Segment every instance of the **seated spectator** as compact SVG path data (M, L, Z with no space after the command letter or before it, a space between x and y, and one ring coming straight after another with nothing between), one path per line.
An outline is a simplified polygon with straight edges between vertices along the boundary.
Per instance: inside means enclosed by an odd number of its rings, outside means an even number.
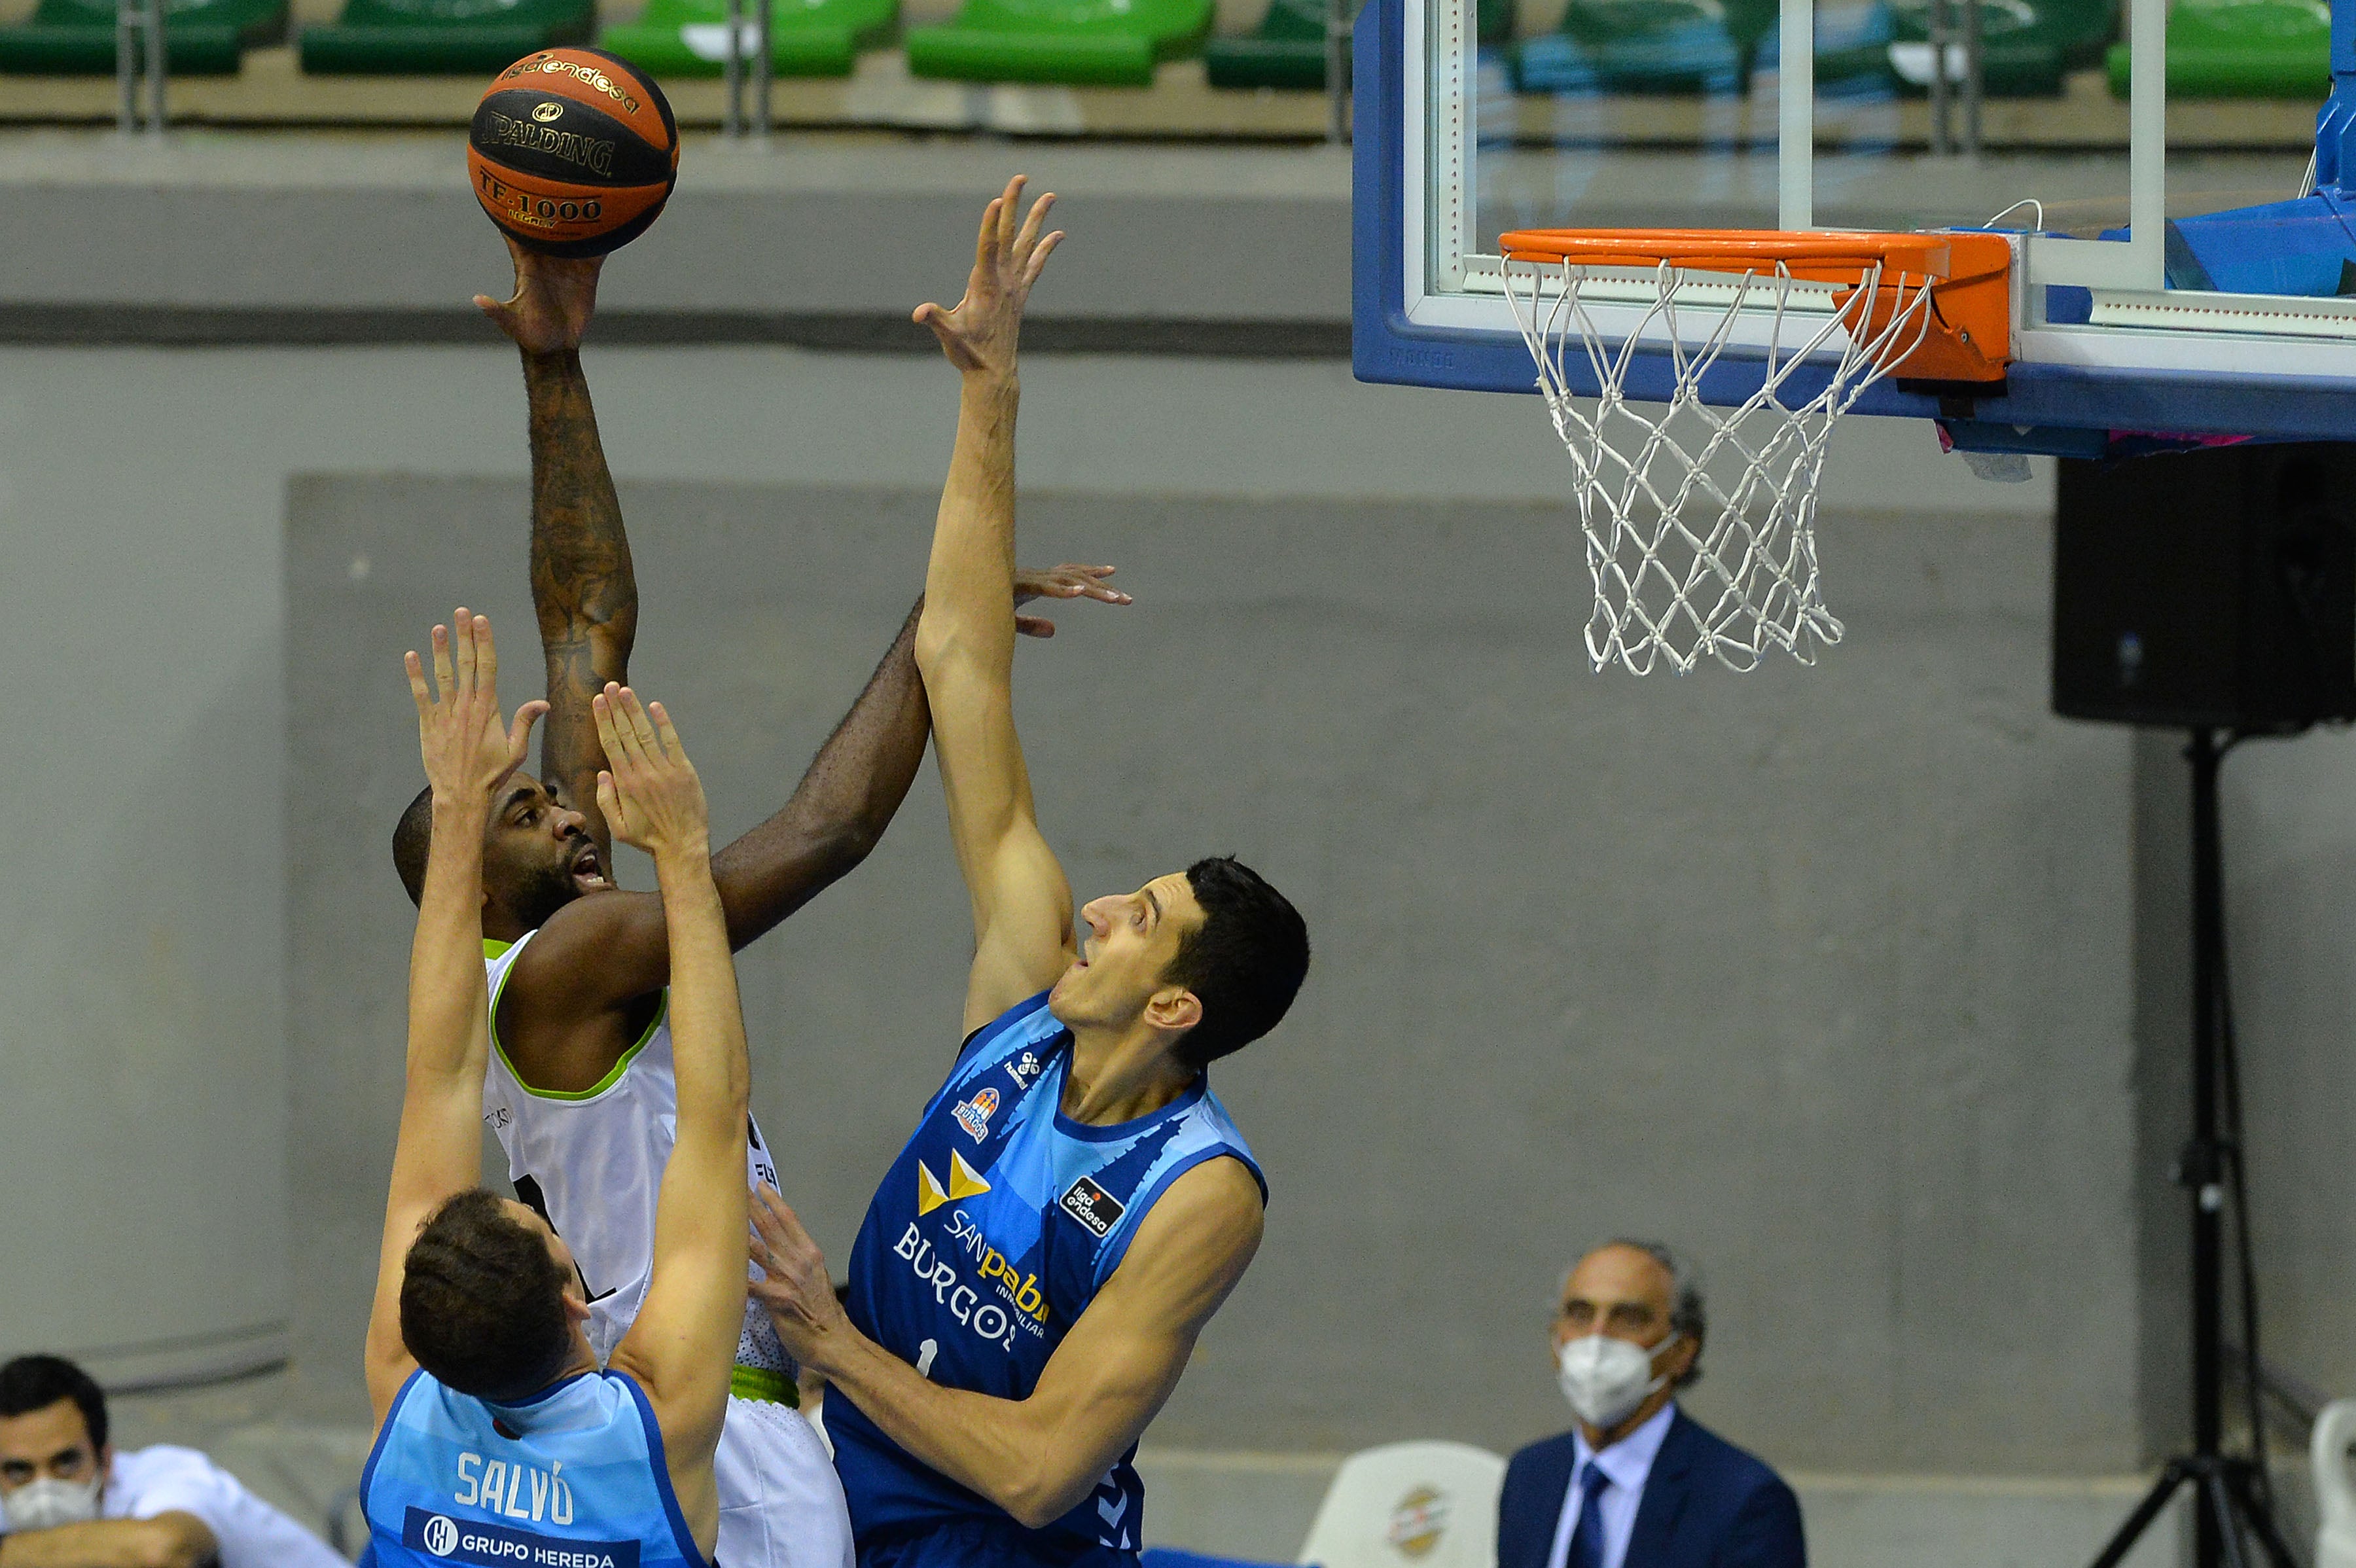
M1565 1277L1551 1332L1558 1378L1577 1419L1573 1430L1523 1448L1512 1458L1500 1499L1498 1568L1805 1568L1802 1523L1795 1495L1763 1462L1706 1430L1677 1408L1674 1391L1697 1380L1707 1326L1703 1295L1684 1262L1658 1243L1614 1240L1587 1254Z
M342 1559L314 1535L261 1499L197 1450L161 1445L118 1453L108 1444L108 1416L101 1390L79 1367L58 1357L27 1355L0 1367L0 1568L192 1568L215 1562L222 1568L348 1568Z

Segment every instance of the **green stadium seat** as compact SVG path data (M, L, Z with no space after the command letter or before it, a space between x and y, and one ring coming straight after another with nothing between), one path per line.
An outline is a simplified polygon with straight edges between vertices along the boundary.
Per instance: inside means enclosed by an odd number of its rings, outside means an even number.
M0 27L0 75L111 75L116 70L116 19L113 0L40 0L25 24ZM287 0L166 0L165 63L170 75L211 76L237 74L244 48L281 41L286 34L289 11Z
M2175 0L2168 22L2167 81L2169 94L2195 98L2267 98L2319 101L2331 91L2329 5L2322 0ZM2123 99L2130 94L2131 70L2126 44L2121 42L2109 51L2106 62L2111 92Z
M1983 91L1992 97L2060 96L2068 73L2097 64L2116 31L2116 10L2108 0L1964 0L1979 5ZM1892 74L1901 91L1927 94L1930 81L1928 0L1896 0L1892 6ZM1948 16L1952 47L1961 51L1961 6L1950 4Z
M1324 0L1271 0L1258 27L1250 33L1215 37L1204 48L1206 79L1212 87L1236 89L1323 90L1326 85L1326 11ZM1483 46L1501 46L1511 41L1513 20L1512 0L1478 0L1478 38ZM1350 0L1354 10L1362 0Z
M1524 92L1568 94L1719 94L1743 91L1755 63L1760 40L1773 32L1774 7L1750 0L1569 0L1555 30L1523 41L1513 50L1514 84Z
M1214 0L967 0L956 16L945 25L910 29L905 35L905 53L912 75L961 81L1108 86L1147 86L1158 62L1197 51L1213 22Z
M897 0L772 0L770 49L774 74L787 77L841 76L850 74L860 51L889 44L897 29ZM728 24L726 0L651 0L637 21L608 27L599 36L598 46L659 77L716 76L723 73ZM747 0L747 13L761 0Z
M348 0L339 22L303 28L300 38L300 68L309 75L490 75L534 50L589 41L594 29L594 0Z

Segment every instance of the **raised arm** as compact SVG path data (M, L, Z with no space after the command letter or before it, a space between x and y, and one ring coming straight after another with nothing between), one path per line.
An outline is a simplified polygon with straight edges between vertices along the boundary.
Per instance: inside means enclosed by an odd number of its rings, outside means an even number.
M744 1320L747 1212L744 1154L749 1101L749 1066L735 975L710 854L707 812L700 780L660 703L643 709L629 689L614 686L596 698L594 709L608 765L596 788L616 837L654 855L672 955L669 1018L676 1090L676 1140L659 1187L649 1284L640 1313L608 1363L638 1380L657 1414L675 1488L700 1542L718 1522L711 1462L724 1414L730 1373Z
M913 609L856 702L822 746L784 807L715 854L713 865L733 948L745 947L859 865L873 848L906 796L931 732L931 715L914 653L922 601ZM653 894L605 893L573 901L551 919L523 955L502 999L501 1036L512 1050L539 1026L567 1021L647 993L665 983L670 961L660 898ZM1087 599L1127 605L1130 596L1108 585L1111 566L1066 564L1052 569L1023 569L1016 577L1016 605L1037 599ZM1035 639L1054 636L1055 624L1040 616L1013 614L1012 629Z
M587 827L610 873L612 839L594 795L602 759L591 703L606 682L626 682L638 609L631 553L617 498L602 446L579 349L593 312L603 258L564 259L538 255L509 240L516 285L513 297L502 303L479 295L475 302L520 349L529 400L532 478L530 563L532 594L546 664L550 714L542 742L541 772L587 820Z
M925 1464L983 1496L1029 1528L1041 1528L1077 1506L1156 1415L1179 1380L1201 1331L1249 1265L1262 1234L1262 1200L1257 1182L1239 1161L1209 1159L1174 1182L1142 1222L1124 1260L1050 1358L1029 1398L1011 1402L934 1383L852 1326L832 1294L822 1255L787 1207L766 1187L756 1198L755 1256L767 1278L755 1287L789 1351L842 1391L893 1440Z
M935 715L937 746L954 847L969 890L976 938L963 1021L968 1031L1055 981L1075 952L1071 893L1064 872L1041 834L1012 712L1014 437L1019 395L1016 362L1020 320L1027 295L1063 234L1040 232L1055 197L1044 195L1017 224L1024 178L1017 176L984 212L966 294L952 310L923 305L914 317L933 330L962 378L958 425L932 544L916 652Z
M382 1231L379 1279L366 1340L366 1372L374 1414L380 1424L413 1363L401 1340L399 1301L405 1258L422 1223L444 1199L480 1182L481 1095L489 1046L481 940L483 841L497 789L525 758L531 724L548 710L545 702L528 703L503 726L496 687L497 658L489 621L460 608L451 628L433 631L434 685L430 690L417 653L403 660L418 714L421 751L433 794L433 840L412 954L404 1097Z

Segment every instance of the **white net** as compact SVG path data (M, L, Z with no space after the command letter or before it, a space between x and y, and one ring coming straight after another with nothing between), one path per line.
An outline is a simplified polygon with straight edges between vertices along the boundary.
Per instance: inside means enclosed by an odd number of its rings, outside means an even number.
M1706 656L1739 671L1755 668L1770 649L1781 649L1804 665L1844 633L1824 603L1812 527L1829 432L1859 395L1921 343L1930 325L1931 280L1900 272L1884 304L1881 266L1870 263L1857 287L1795 281L1787 266L1739 275L1660 264L1649 274L1622 268L1507 262L1505 288L1538 371L1538 391L1577 471L1576 491L1596 598L1585 641L1596 670L1614 662L1641 676L1661 660L1684 674ZM1766 329L1764 372L1743 400L1716 408L1702 401L1703 383L1746 321ZM1676 389L1667 405L1631 403L1623 390L1639 348L1670 352ZM1575 398L1569 372L1581 353L1600 391L1593 398ZM1595 310L1606 315L1633 328L1599 328ZM1757 354L1756 333L1745 333L1744 359Z

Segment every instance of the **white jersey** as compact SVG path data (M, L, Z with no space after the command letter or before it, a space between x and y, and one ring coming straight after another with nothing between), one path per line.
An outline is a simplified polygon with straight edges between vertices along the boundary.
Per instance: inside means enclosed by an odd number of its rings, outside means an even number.
M596 1087L579 1092L533 1090L520 1082L498 1039L498 1006L508 974L531 933L511 945L485 941L493 1044L485 1089L485 1121L498 1134L519 1197L541 1211L572 1250L592 1304L587 1335L602 1364L635 1321L649 1282L659 1183L676 1139L677 1092L666 988L649 1027ZM827 1452L811 1428L789 1408L796 1371L765 1312L748 1299L732 1386L731 1397L713 1463L721 1506L714 1561L733 1568L855 1568L851 1530L842 1491ZM776 1186L776 1171L759 1128L748 1119L747 1181Z
M573 1251L592 1308L586 1334L602 1364L635 1321L649 1282L659 1184L676 1136L677 1092L666 987L651 1025L599 1084L583 1091L537 1090L521 1082L499 1043L497 1019L503 987L516 960L536 932L509 944L485 940L493 1045L485 1088L484 1114L508 1157L511 1179L521 1199L540 1211ZM794 1369L763 1309L749 1300L739 1355L738 1391L783 1401ZM748 1120L747 1181L776 1186L776 1173L757 1125Z

